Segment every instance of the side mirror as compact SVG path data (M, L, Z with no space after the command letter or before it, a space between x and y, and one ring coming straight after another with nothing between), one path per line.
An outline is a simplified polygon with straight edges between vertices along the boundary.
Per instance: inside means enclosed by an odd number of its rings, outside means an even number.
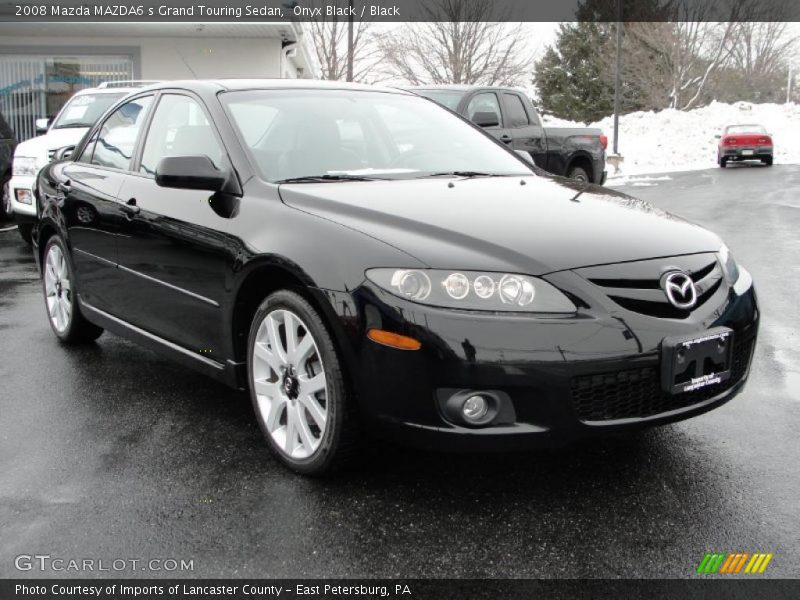
M65 159L71 157L76 148L76 145L68 145L70 146L65 146L58 149L54 152L52 160L57 161Z
M516 153L527 162L530 164L535 164L533 159L529 152L528 152L521 150L515 150Z
M494 111L488 111L486 112L477 112L472 115L472 121L477 125L484 128L488 127L497 126L501 123L499 117Z
M717 139L721 139L721 134L715 134L714 138L715 137Z
M195 155L193 156L184 156L164 157L157 163L155 178L156 184L162 187L212 191L221 191L227 179L227 174L223 171L219 170L206 155Z
M40 118L35 120L35 131L37 135L45 134L48 130L50 125L52 122L52 118Z

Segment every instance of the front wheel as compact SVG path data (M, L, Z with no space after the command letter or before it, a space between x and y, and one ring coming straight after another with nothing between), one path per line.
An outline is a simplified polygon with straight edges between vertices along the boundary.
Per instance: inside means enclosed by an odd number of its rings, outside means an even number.
M9 184L6 182L0 191L0 193L2 196L0 206L0 217L8 219L13 219L13 211L11 205L10 191Z
M45 249L43 263L43 289L46 307L51 328L57 337L64 343L75 344L92 342L102 334L103 329L87 321L81 313L78 305L74 274L64 243L56 235L49 239Z
M19 223L17 227L20 236L26 244L31 245L32 243L32 225L25 223Z
M588 183L590 181L588 174L584 168L580 167L572 167L569 172L567 176L569 178Z
M273 453L292 470L307 475L317 475L332 471L346 464L354 454L358 440L357 417L353 399L347 388L343 367L332 339L316 310L300 294L283 289L267 297L258 308L250 329L248 348L248 362L250 394L259 424Z

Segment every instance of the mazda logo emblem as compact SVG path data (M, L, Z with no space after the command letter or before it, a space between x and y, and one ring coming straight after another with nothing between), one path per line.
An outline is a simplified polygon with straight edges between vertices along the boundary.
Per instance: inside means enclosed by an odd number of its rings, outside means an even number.
M693 281L690 276L680 271L667 273L662 280L662 286L669 301L675 308L686 310L690 309L695 306L697 299L697 291Z

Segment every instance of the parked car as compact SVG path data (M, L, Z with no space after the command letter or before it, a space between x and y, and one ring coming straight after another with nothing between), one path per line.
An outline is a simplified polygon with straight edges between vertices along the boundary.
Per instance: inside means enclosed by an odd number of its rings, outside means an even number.
M34 253L42 269L47 316L56 338L67 344L91 342L106 329L143 344L236 388L247 389L270 449L290 468L309 475L335 468L359 452L359 440L366 434L437 448L463 450L509 449L670 422L700 414L726 403L744 387L759 323L753 281L716 234L616 191L537 174L533 166L467 120L423 98L398 90L335 82L234 80L174 82L143 90L117 103L89 132L70 158L50 164L38 174L39 220L34 230Z
M0 115L0 218L11 217L8 182L11 177L11 169L12 159L16 145L16 140L13 132L1 112Z
M605 161L607 138L599 128L582 128L543 127L539 115L526 95L512 88L450 85L407 88L411 91L435 101L476 123L502 142L517 151L527 153L535 164L542 169L551 173L593 183L603 184L606 178Z
M75 146L94 123L112 104L132 91L154 82L138 81L103 82L96 88L85 89L77 92L62 108L54 119L41 118L36 121L37 132L43 134L19 143L14 154L12 176L9 183L8 198L8 206L14 215L21 236L27 243L31 243L31 230L37 217L33 194L33 189L38 171L51 160L59 149L68 149Z
M719 139L718 152L718 163L720 167L725 168L728 162L737 161L758 160L767 166L771 166L773 162L773 142L771 136L762 125L754 124L726 125L722 135L715 136Z

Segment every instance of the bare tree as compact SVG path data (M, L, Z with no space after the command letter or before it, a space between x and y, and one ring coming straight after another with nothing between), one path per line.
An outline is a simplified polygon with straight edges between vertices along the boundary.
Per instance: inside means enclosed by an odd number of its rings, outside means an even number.
M312 19L309 23L314 44L322 72L322 80L343 80L347 79L348 53L348 18L326 15L325 5L335 6L342 8L347 6L347 0L329 0L322 4L317 3L322 9L322 16ZM353 26L354 65L353 72L353 81L373 83L381 79L375 67L381 58L372 33L372 22L364 20L355 20ZM312 1L309 6L315 6Z
M430 0L423 7L426 22L407 24L380 37L379 42L384 66L393 76L402 78L414 85L452 83L496 85L513 85L529 80L530 62L527 57L520 56L522 47L521 41L522 23L515 26L502 22L506 15L496 10L495 0Z

